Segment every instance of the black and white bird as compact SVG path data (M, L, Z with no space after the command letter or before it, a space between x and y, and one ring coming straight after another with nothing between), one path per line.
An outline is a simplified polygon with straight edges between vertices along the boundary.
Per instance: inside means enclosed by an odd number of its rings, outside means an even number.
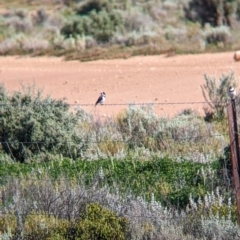
M236 91L234 87L230 86L229 89L229 96L232 100L233 99L236 97Z
M103 93L100 93L100 95L98 99L95 104L95 108L97 104L101 104L101 105L105 102L106 98L106 96L105 92L101 92Z

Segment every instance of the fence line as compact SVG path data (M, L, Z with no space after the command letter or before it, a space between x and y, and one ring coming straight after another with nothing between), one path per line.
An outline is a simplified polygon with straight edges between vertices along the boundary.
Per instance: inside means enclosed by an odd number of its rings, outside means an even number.
M185 105L204 104L218 104L218 105L222 104L226 104L229 102L225 101L221 102L216 102L198 101L192 101L188 102L143 102L137 103L133 102L127 103L105 103L101 106L126 106L133 105L142 106L147 105L145 106L152 105ZM29 103L31 104L19 103L17 104L13 103L11 104L8 103L4 104L0 104L0 107L9 106L23 106L40 105L38 106L45 105L55 105L57 106L62 104L60 103ZM70 103L64 102L62 103L71 106L95 106L95 103ZM240 104L240 100L236 100L236 104Z
M24 144L42 144L61 143L72 143L73 141L74 140L69 140L68 142L67 140L65 141L25 141L0 141L0 144L10 144L15 143ZM215 135L206 135L190 137L176 137L177 140L185 140L198 139L213 138L218 137L229 136L229 134L217 134ZM131 140L97 140L99 141L86 140L82 139L80 143L105 143L111 142L122 143L134 143L138 140L135 141ZM160 136L162 137L150 137L152 138L162 140L170 140L175 138L173 137L164 137ZM161 134L170 134L167 132L161 132Z
M209 102L144 102L142 103L107 103L102 105L105 106L129 106L133 105L140 106L157 105L183 105L187 104L191 105L194 104L204 104ZM95 104L68 104L71 106L95 106Z

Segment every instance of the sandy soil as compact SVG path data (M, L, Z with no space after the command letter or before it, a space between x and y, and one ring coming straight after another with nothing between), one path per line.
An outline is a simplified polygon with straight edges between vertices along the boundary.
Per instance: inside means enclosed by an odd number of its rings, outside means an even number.
M235 72L235 76L238 82L240 78L240 62L233 61L233 52L228 52L224 53L187 55L180 55L169 57L163 55L142 57L134 57L129 59L103 60L89 62L69 61L65 61L61 58L49 57L38 57L34 58L26 57L0 57L0 82L3 82L10 91L20 89L20 82L24 83L31 83L35 82L37 86L44 88L44 93L49 94L55 98L62 98L66 97L68 102L72 104L91 104L87 106L82 107L92 113L101 116L108 116L115 115L127 106L115 104L144 103L156 103L155 110L159 115L172 116L187 108L192 108L202 114L203 103L196 104L192 103L188 104L171 104L169 103L194 102L204 102L200 86L205 83L203 73L218 77L223 73L229 73L231 69ZM107 94L106 105L94 107L93 106L102 90Z

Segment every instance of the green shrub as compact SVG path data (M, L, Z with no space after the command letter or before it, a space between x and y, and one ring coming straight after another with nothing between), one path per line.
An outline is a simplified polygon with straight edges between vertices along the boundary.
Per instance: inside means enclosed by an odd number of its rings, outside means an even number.
M24 226L21 232L17 233L16 219L14 215L7 215L0 218L0 234L10 232L8 235L13 235L15 239L19 239L20 235L26 240L44 240L57 239L61 240L66 239L77 239L86 240L90 239L95 240L99 239L104 240L121 240L125 239L125 235L127 230L127 221L125 218L119 217L113 212L96 203L86 205L86 209L83 213L83 217L82 219L70 221L65 219L59 219L55 217L50 215L50 216L45 213L37 212L33 212L27 215L24 222Z
M49 181L53 179L53 182L61 182L62 177L68 185L67 179L79 179L88 187L96 183L97 180L101 180L100 185L107 187L114 190L117 188L121 193L126 193L131 192L132 196L141 196L146 200L150 200L152 192L163 205L169 205L181 207L188 205L189 197L190 192L195 196L203 195L206 191L210 191L216 178L219 179L215 173L211 176L207 174L210 171L216 170L221 178L221 185L225 184L225 180L222 176L222 168L214 162L209 165L205 163L194 162L194 159L185 160L180 158L177 161L167 157L157 158L152 158L147 161L144 158L144 161L127 158L122 161L116 160L78 161L72 161L69 159L64 159L47 163L42 163L36 164L35 162L28 164L5 163L0 165L0 176L1 184L7 183L8 179L15 176L18 180L21 176L32 179L34 177L38 178L38 182L28 182L25 187L25 190L20 190L25 193L25 198L38 201L41 194L42 204L47 201L48 195L44 198L43 194L46 188L44 185L46 178L51 186L51 193L54 194L54 185ZM40 187L43 189L31 196L35 189ZM12 198L11 193L8 199Z
M23 87L22 92L13 92L12 94L8 93L3 84L0 87L0 117L0 140L2 143L3 150L10 155L15 160L23 162L27 159L39 154L51 152L52 154L60 153L64 156L68 156L74 158L79 155L79 145L82 141L75 132L78 120L75 114L69 112L69 105L62 100L55 100L49 97L43 98L41 90L37 89L33 86Z
M92 36L99 42L105 42L109 41L115 32L121 27L123 23L121 15L116 11L111 11L109 12L104 8L100 10L93 8L88 14L88 10L83 10L79 12L85 14L77 14L70 19L61 30L61 34L68 38L72 36L75 37L78 35Z
M125 218L119 217L113 212L103 207L97 203L86 205L86 209L83 215L83 219L77 224L77 234L82 240L86 240L90 239L95 240L99 239L104 240L113 240L111 239L119 240L123 240L127 229L127 221Z
M10 214L6 214L6 215L0 217L0 233L6 233L9 228L10 232L12 232L16 229L17 225L16 217L15 216Z

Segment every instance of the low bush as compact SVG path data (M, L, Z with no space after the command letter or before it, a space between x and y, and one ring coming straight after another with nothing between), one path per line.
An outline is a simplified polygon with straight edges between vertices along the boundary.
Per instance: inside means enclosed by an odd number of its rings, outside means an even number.
M119 217L113 212L103 207L96 203L87 205L82 218L76 226L76 235L84 240L93 239L111 240L112 239L121 240L125 239L126 231L127 233L127 226L128 222L127 222L126 218Z
M53 216L49 216L48 214L35 211L27 215L22 223L22 228L18 230L17 220L18 216L10 214L0 217L0 236L7 238L7 236L12 239L38 240L75 239L97 239L110 240L112 239L121 240L125 239L125 235L127 231L127 218L119 217L115 213L97 203L91 203L86 205L86 207L79 219L71 220L63 219L59 219Z
M114 6L113 5L113 1L103 0L86 0L88 1L83 1L79 3L76 7L76 10L77 14L82 15L86 15L90 14L91 11L101 12L104 8L108 13L112 11Z
M154 140L156 139L159 127L159 117L155 114L151 105L147 106L139 107L132 105L130 105L128 109L123 113L118 116L117 121L119 128L124 140L129 142L129 146L130 148L146 146L150 148L154 148ZM150 145L152 141L152 146Z
M208 44L222 44L223 46L223 47L230 43L231 33L228 27L224 26L218 26L220 27L211 28L211 27L206 29L203 34L206 42Z
M138 107L133 104L124 112L119 115L116 120L120 132L124 141L128 144L128 148L136 151L136 147L146 149L155 152L161 151L162 152L167 152L171 155L180 155L180 151L184 153L184 158L190 152L189 147L193 148L194 145L196 149L205 146L205 154L209 145L215 144L216 148L221 148L224 144L224 138L215 138L211 136L215 134L219 135L218 131L213 124L206 122L193 112L180 114L170 119L157 116L154 111L153 107L151 105Z

